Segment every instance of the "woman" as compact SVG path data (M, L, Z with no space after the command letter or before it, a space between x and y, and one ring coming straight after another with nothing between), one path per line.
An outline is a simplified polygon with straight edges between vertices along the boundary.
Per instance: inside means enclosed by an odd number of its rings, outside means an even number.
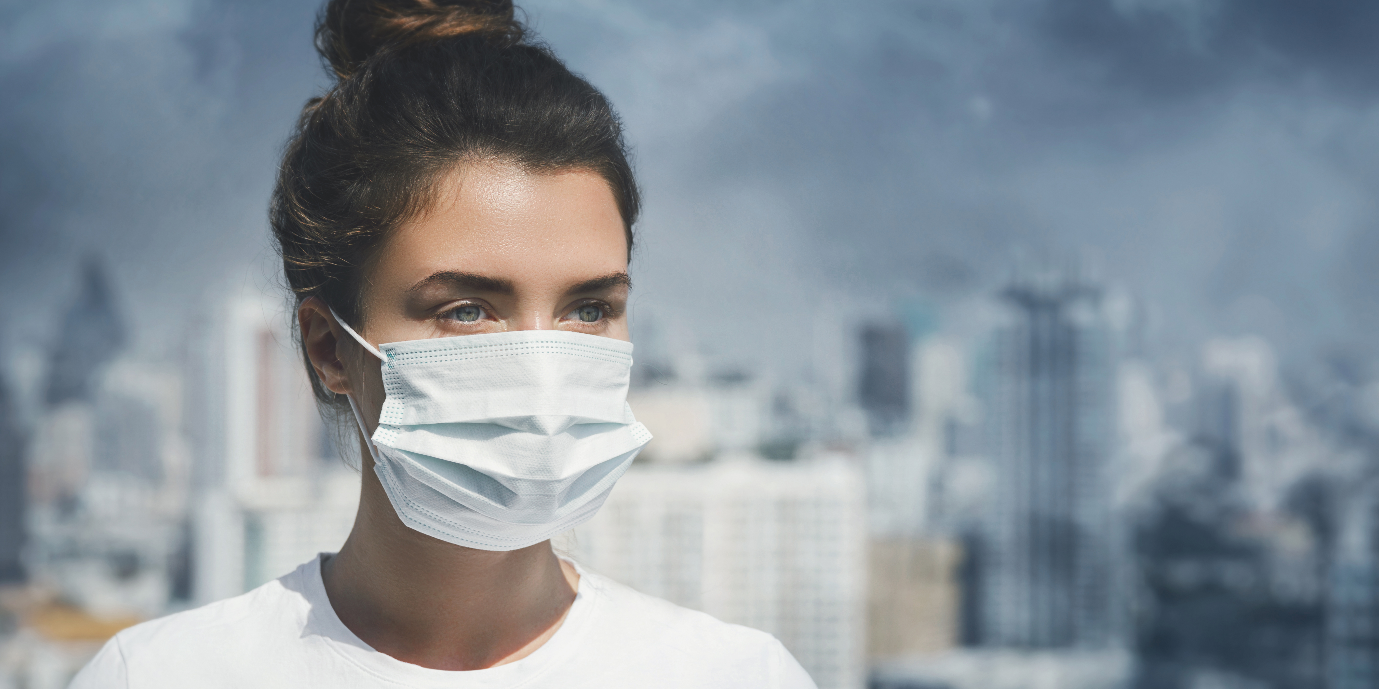
M301 348L319 403L358 424L364 471L357 521L344 547L242 596L133 627L114 637L74 681L74 687L524 687L812 687L812 681L774 638L636 593L555 556L548 538L591 517L648 437L625 403L631 347L627 340L628 260L639 201L616 116L603 96L525 35L509 1L331 0L319 19L315 43L337 78L332 90L307 104L283 161L269 216L295 296Z

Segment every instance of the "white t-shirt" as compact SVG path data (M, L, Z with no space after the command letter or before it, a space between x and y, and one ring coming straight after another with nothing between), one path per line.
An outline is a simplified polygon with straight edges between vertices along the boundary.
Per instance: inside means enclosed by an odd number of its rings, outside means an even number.
M544 645L522 660L492 668L469 671L440 671L407 663L371 649L340 621L326 597L319 556L291 573L240 596L134 626L117 634L74 679L70 689L175 689L224 687L266 689L390 687L465 689L501 689L557 687L561 689L678 688L814 689L814 683L779 641L767 633L728 623L631 590L609 579L581 569L576 598L562 625Z

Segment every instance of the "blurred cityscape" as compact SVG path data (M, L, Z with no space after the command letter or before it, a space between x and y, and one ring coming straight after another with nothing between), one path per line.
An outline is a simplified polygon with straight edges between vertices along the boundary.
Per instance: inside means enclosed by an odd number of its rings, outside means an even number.
M979 298L939 305L910 301L842 338L812 341L814 369L789 379L705 357L693 340L650 317L634 324L638 352L630 404L656 437L594 520L557 540L558 550L641 591L777 635L824 689L1132 689L1358 688L1379 686L1379 372L1344 356L1286 371L1265 338L1225 337L1203 341L1191 361L1164 361L1145 350L1146 309L1131 292L1070 269L1020 267ZM359 481L352 428L323 422L311 399L282 295L243 291L199 310L177 359L150 361L128 347L119 288L95 258L76 268L70 307L54 323L51 348L11 354L0 387L0 688L60 688L111 634L130 624L245 592L342 543L353 522Z

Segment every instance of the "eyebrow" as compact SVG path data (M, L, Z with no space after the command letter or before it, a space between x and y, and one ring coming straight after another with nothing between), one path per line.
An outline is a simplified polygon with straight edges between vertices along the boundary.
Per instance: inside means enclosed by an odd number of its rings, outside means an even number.
M434 285L442 285L463 291L487 292L508 295L515 293L515 287L511 281L482 275L457 271L439 271L414 284L408 291L413 294ZM631 288L631 278L626 272L618 272L583 281L574 285L567 290L567 294L572 294L594 292L620 286Z
M509 281L477 274L454 271L440 271L429 276L413 285L408 291L414 293L434 285L443 285L463 291L489 292L510 295L515 292L514 285Z
M632 285L629 275L623 271L595 278L578 283L567 290L567 294L572 294L594 292L620 286L630 289Z

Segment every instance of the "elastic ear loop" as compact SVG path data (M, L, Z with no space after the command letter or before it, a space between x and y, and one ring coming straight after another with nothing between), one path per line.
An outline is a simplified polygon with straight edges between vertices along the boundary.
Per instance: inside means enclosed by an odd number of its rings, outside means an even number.
M348 400L357 424L366 442L367 447L377 467L380 462L379 453L366 426L360 409L352 394L346 394ZM328 307L331 314L342 328L365 349L381 360L386 361L386 357L375 347L366 341L341 318L334 312L333 308Z
M339 325L354 339L363 347L381 360L386 361L387 357L379 350L360 336L354 329L349 326L347 322L336 313L333 308L328 306L328 309Z

